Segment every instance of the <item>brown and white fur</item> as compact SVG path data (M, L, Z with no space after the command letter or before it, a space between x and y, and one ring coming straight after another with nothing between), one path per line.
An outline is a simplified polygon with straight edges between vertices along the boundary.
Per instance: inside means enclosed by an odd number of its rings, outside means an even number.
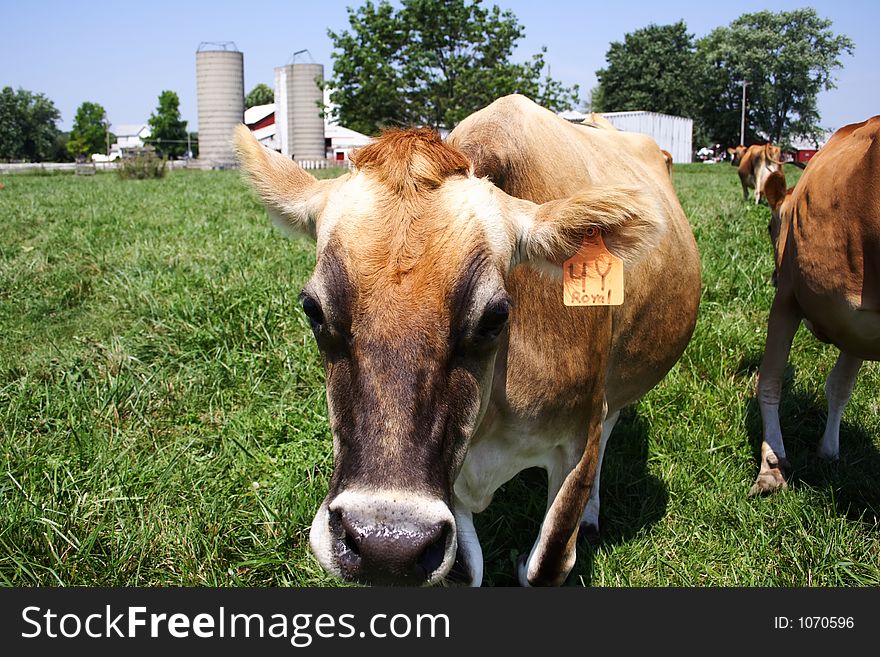
M771 173L778 171L782 172L783 166L780 147L768 144L757 144L747 147L741 145L727 151L733 155L732 164L738 167L737 171L741 182L744 202L748 200L748 190L753 187L754 191L755 205L759 204L763 193L766 180Z
M559 585L575 564L575 541L582 523L598 531L599 477L605 444L621 409L658 383L679 358L694 328L700 291L699 260L693 236L673 190L660 149L647 137L607 130L584 130L517 95L504 97L462 121L445 143L426 130L392 131L355 154L352 173L331 181L317 181L294 163L261 147L242 126L235 139L243 167L268 208L283 224L316 239L317 266L301 297L323 357L335 463L328 493L313 522L309 541L324 569L347 580L373 584L433 584L447 581L455 563L469 585L481 584L482 555L472 516L487 508L497 488L527 467L540 466L548 471L547 510L540 533L518 573L522 585ZM608 248L625 261L625 302L617 307L572 308L563 305L559 265L576 252L588 230L601 230Z
M880 360L880 184L880 116L839 129L811 161L794 189L786 191L785 180L779 172L769 176L765 190L772 212L770 231L774 246L777 290L769 315L766 345L759 374L758 396L763 422L763 436L760 470L750 495L770 492L787 486L788 464L779 419L782 379L796 331L802 320L818 339L838 346L841 354L827 379L825 389L828 405L827 425L818 448L819 457L834 460L839 456L839 427L844 408L848 403L862 360Z

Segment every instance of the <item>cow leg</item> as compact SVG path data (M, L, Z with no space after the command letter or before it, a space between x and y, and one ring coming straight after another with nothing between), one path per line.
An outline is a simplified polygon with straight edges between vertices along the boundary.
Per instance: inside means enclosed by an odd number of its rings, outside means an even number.
M599 517L600 501L599 497L601 472L605 450L611 433L619 417L620 412L616 411L604 421L600 441L597 467L591 495L581 519L580 526L580 532L589 542L594 542L599 532Z
M467 571L465 578L469 586L476 587L481 586L483 575L483 558L482 551L474 524L472 512L463 508L461 503L457 499L454 513L456 525L458 552L456 561L462 563Z
M517 567L518 582L523 586L545 585L557 586L562 584L575 563L577 533L586 505L590 499L598 467L601 436L607 408L601 395L601 405L597 404L590 415L585 442L574 440L569 443L583 446L582 450L571 450L570 455L571 469L561 467L564 456L548 471L548 490L558 489L549 504L538 538L527 559L521 559Z
M758 379L758 396L763 426L763 440L761 450L761 464L759 473L755 483L749 492L749 496L770 492L787 486L785 478L789 465L786 457L778 414L784 370L787 364L792 341L800 323L801 315L791 294L779 288L770 311L766 344Z
M837 460L839 453L839 432L840 424L844 410L849 400L860 368L863 360L841 351L839 356L826 381L825 392L828 405L828 413L825 431L818 449L818 454L821 458L829 460Z

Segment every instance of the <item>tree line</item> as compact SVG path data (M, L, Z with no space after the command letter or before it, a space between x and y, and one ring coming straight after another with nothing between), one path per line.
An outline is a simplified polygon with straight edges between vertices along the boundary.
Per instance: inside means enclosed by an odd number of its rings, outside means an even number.
M832 33L830 20L820 18L812 8L789 11L748 13L696 40L683 21L664 26L652 25L627 34L622 42L611 43L606 55L606 66L596 72L599 83L579 106L595 112L646 110L694 118L696 143L739 144L743 81L747 89L746 143L768 139L778 143L796 137L816 135L820 131L817 92L834 88L833 70L841 67L840 55L854 51L851 39ZM349 30L327 31L334 45L333 77L327 82L340 124L370 135L394 125L424 125L450 129L464 117L505 94L520 92L556 112L579 104L578 86L568 87L550 77L544 57L546 48L519 65L510 61L516 44L526 32L512 12L483 6L481 0L401 0L398 9L385 0L348 9Z
M63 132L56 126L61 116L53 102L43 94L23 89L14 90L7 86L0 91L0 161L25 161L29 162L66 161L88 157L96 153L108 153L111 144L116 143L116 136L111 131L106 111L100 103L84 101L78 108L70 132ZM163 157L176 158L185 154L188 141L197 147L197 137L186 132L187 122L181 119L178 93L166 89L159 96L157 109L150 115L148 122L152 133L146 142Z
M682 21L669 25L648 25L609 45L605 67L596 72L598 83L584 100L577 85L567 86L550 76L546 47L517 64L512 55L526 31L512 11L484 5L482 0L402 0L395 6L387 0L367 0L357 8L348 7L348 29L327 32L333 44L333 76L324 83L331 90L329 110L342 125L372 136L386 127L420 125L449 130L470 113L509 93L522 93L555 112L578 107L595 112L646 110L693 118L695 143L739 144L743 85L747 94L745 143L767 140L783 144L792 138L816 136L821 130L817 93L834 88L833 70L842 67L841 55L854 52L850 38L832 33L830 20L820 18L812 8L789 11L748 13L698 39ZM74 157L105 151L110 137L106 112L98 103L81 104L69 134L62 134L55 125L61 115L45 95L6 87L0 94L0 159L46 160L63 155ZM156 111L150 116L151 144L168 157L182 156L187 146L186 122L180 119L178 94L163 90ZM273 102L272 88L260 83L247 95L246 106Z
M815 138L822 129L817 104L818 92L836 87L832 72L842 66L840 58L843 53L853 54L854 45L850 38L832 33L831 21L819 17L812 8L789 11L748 13L698 39L688 31L684 20L667 26L651 25L626 35L623 41L611 43L606 57L607 66L597 72L598 84L591 92L592 111L649 110L694 118L696 143L739 144L744 85L746 97L745 143L768 140L781 145L797 137Z

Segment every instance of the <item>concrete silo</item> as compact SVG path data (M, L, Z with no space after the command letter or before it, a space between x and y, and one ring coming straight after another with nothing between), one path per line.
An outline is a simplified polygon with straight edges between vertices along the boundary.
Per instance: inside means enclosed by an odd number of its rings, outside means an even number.
M231 143L233 129L244 120L244 80L243 55L232 42L216 43L205 43L199 45L196 55L197 96L199 131L199 159L203 166L210 168L226 168L235 166L236 160Z
M276 137L282 153L296 160L323 160L326 156L323 111L323 91L320 84L323 80L323 65L312 63L295 63L275 68L275 116L278 133Z

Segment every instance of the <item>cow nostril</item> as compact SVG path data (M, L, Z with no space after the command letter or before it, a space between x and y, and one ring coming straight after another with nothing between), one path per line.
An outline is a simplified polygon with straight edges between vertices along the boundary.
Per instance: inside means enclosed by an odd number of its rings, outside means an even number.
M360 550L358 544L356 540L350 533L346 531L343 541L345 546L349 551L355 555L360 555Z
M335 551L337 562L344 576L349 578L355 577L362 564L362 556L356 533L345 521L341 512L332 510L329 514L329 523L331 534L336 539L336 546Z
M446 525L438 538L427 546L422 552L417 560L417 565L424 570L425 575L425 579L429 579L434 572L439 568L445 558L446 546L450 529Z

